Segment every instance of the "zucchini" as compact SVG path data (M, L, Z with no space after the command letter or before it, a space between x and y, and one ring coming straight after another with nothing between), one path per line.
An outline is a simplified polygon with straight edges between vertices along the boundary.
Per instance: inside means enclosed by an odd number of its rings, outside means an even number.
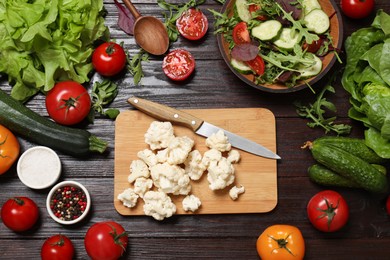
M323 10L319 9L314 9L304 17L304 23L306 27L309 31L312 31L318 34L322 34L329 30L330 26L330 20L328 16Z
M299 37L299 33L297 33L290 28L283 28L278 38L273 42L277 47L287 50L292 50L296 44L298 44Z
M79 157L88 155L91 152L98 152L103 153L107 147L107 143L85 130L68 127L60 125L42 116L31 110L18 101L14 99L2 90L0 90L0 124L8 128L13 132L35 143L55 149L70 155Z
M231 62L232 67L237 71L242 74L249 74L253 73L252 69L243 62L232 58L230 64Z
M364 140L362 139L346 137L335 137L325 136L319 138L314 141L317 142L321 142L330 145L338 147L364 160L369 163L374 164L380 164L386 162L386 160L378 155L370 148L366 145Z
M252 16L249 10L248 6L248 2L245 0L236 0L235 6L237 14L241 20L245 22L249 22L252 18Z
M361 186L354 182L349 179L342 176L322 165L318 164L315 164L308 168L308 171L309 179L314 182L321 185L326 186L346 187L351 188L361 188Z
M298 68L297 68L300 73L300 77L303 78L309 78L319 74L321 72L323 64L321 59L315 55L311 53L307 53L306 55L311 55L311 56L313 60L313 64L309 66L305 66L301 64L298 65Z
M263 22L257 26L253 27L251 31L252 36L262 41L268 41L273 39L276 38L279 34L282 28L282 23L276 20L269 20L264 22Z
M375 193L382 193L386 192L388 188L387 177L370 164L356 156L337 147L314 141L305 143L310 149L314 159L321 164L346 178L347 178L355 182L366 190Z

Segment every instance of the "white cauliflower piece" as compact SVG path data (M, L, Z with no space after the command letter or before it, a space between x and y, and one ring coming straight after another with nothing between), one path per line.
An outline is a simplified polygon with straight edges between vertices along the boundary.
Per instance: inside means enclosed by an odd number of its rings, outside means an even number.
M241 158L241 156L238 150L233 149L229 151L227 158L231 163L238 163Z
M130 174L128 177L128 181L129 183L133 183L137 178L142 177L149 178L150 174L149 168L145 162L141 160L133 160L130 166Z
M189 153L189 154L185 162L184 161L186 175L187 173L191 179L192 180L199 180L203 174L207 167L203 164L202 160L202 156L200 152L198 150L194 150Z
M134 183L134 191L139 197L143 198L144 194L151 189L153 185L153 181L152 180L148 178L140 177L141 178L137 178Z
M174 132L172 124L169 122L165 122L153 121L144 136L145 138L145 143L149 145L152 150L155 150L164 148L168 147L169 142L174 138Z
M121 201L125 207L131 208L135 206L136 206L139 196L136 194L132 188L127 188L121 193L117 196L117 199Z
M144 149L144 150L138 152L137 154L138 158L145 162L149 167L153 166L158 163L158 161L156 155L152 150L148 149Z
M143 199L145 203L143 207L145 215L152 216L152 217L157 220L162 220L165 218L171 217L176 211L176 207L169 196L165 193L161 191L147 191L144 196Z
M190 211L194 212L199 209L200 205L201 207L201 202L199 198L194 195L189 195L185 197L182 202L183 209L186 211Z
M188 175L186 174L184 169L176 165L172 165L168 163L160 163L153 166L150 170L151 176L155 186L165 193L171 193L175 195L186 195L191 191L190 179Z
M172 165L184 163L188 155L191 151L194 145L194 140L186 136L182 136L184 137L176 137L172 139L169 143L167 148L157 153L157 157L159 162L167 162Z
M218 132L214 133L207 138L206 141L206 145L211 149L215 149L222 152L229 151L231 150L231 145L229 142L228 138L223 131L224 130L219 130Z
M229 191L229 196L230 196L232 200L236 200L240 194L244 193L245 192L245 188L243 186L237 187L239 186L233 186Z
M212 161L216 162L222 159L222 153L219 151L215 149L211 149L207 151L203 154L202 163L207 167L209 166Z
M209 188L212 190L218 190L223 189L234 182L235 178L235 170L231 162L229 161L224 157L222 157L221 160L217 161L212 161L207 169L208 171L207 179L209 182Z

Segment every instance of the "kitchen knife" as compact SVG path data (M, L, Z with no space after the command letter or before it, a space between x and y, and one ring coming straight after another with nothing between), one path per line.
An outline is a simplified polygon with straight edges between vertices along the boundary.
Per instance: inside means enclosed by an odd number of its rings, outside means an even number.
M157 103L133 96L128 99L128 102L136 108L153 117L163 121L169 121L175 124L181 125L191 129L197 134L206 137L208 137L222 129L232 146L256 155L272 159L281 159L281 157L259 144L240 136L204 121L188 113L163 105Z

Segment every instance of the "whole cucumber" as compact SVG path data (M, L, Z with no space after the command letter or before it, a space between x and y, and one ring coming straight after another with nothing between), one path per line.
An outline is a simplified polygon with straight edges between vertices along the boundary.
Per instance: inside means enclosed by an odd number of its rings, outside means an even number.
M314 164L308 168L308 171L309 179L314 182L321 185L326 186L344 187L353 188L360 188L362 187L353 181L340 175L324 166L319 164Z
M360 158L340 148L320 142L313 141L315 142L308 142L307 145L310 149L313 156L316 161L337 173L355 182L364 189L376 193L382 193L386 192L388 188L387 177L373 166Z
M386 160L378 155L370 148L366 145L364 140L362 139L346 137L335 137L326 136L318 138L314 142L322 142L328 145L332 145L342 149L364 160L369 163L376 164L380 164L385 162Z

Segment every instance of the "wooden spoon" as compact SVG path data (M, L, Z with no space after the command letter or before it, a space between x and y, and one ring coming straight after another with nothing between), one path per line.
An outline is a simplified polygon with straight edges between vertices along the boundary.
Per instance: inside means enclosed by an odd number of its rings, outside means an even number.
M123 0L124 3L134 17L135 21L133 29L136 43L143 49L148 52L154 55L161 55L165 53L168 49L169 45L169 39L167 31L163 23L158 19L154 17L150 16L141 16L130 0Z

